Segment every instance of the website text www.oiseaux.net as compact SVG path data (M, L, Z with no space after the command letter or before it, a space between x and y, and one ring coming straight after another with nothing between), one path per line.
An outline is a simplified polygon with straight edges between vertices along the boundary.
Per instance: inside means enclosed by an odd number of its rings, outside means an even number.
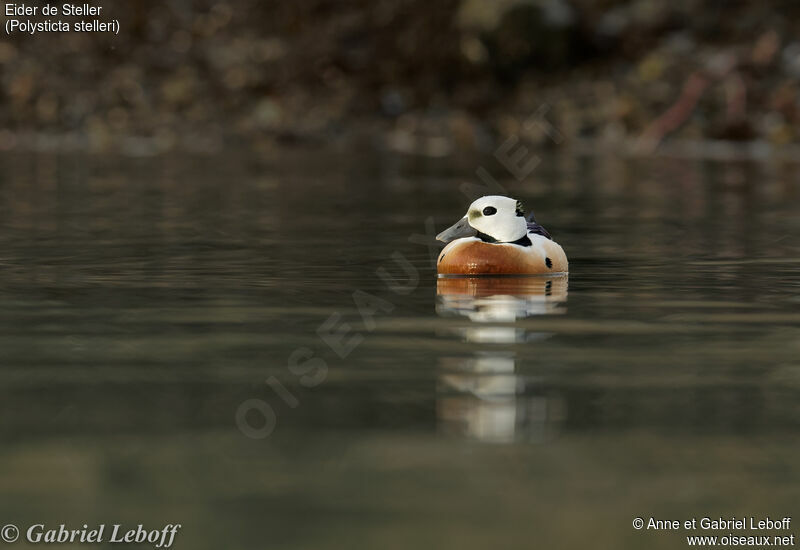
M765 517L729 518L731 519L705 517L680 520L665 520L652 517L645 519L640 516L633 519L633 528L639 531L661 532L674 532L678 531L691 532L685 535L686 545L694 547L793 547L796 543L796 535L790 531L792 518L787 516L780 519Z

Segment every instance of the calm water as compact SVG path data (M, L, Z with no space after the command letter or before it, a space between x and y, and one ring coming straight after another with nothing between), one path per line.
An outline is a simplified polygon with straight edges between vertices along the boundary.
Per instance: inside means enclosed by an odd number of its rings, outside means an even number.
M0 155L0 523L33 524L184 524L176 548L203 548L684 548L682 534L634 531L633 517L797 516L792 532L800 536L800 242L800 180L796 165L554 157L545 159L530 180L519 184L489 160L425 161L408 158L369 158L304 152L267 160L233 156L147 159ZM461 182L479 183L475 168L484 166L531 208L571 257L570 279L451 281L438 284L427 246L408 240L414 234L438 232L462 216L469 201L458 189ZM275 413L271 426L253 409L241 419L247 433L273 431L263 440L244 436L235 416L244 402ZM338 354L320 335L320 327L339 343Z

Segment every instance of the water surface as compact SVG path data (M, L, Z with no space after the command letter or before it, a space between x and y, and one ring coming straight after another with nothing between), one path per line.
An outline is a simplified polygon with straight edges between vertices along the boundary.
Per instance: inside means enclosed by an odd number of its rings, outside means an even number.
M705 162L676 159L546 158L530 179L520 183L489 159L441 160L302 152L261 159L232 155L144 159L4 154L0 165L0 518L17 524L182 523L181 548L587 548L677 548L685 544L677 533L637 532L630 525L635 516L682 520L695 516L790 516L798 511L800 400L800 183L795 165ZM438 284L424 235L434 234L464 215L469 200L458 188L465 181L478 185L477 166L484 166L548 228L570 257L569 279ZM253 411L245 417L252 439L236 423L241 404L256 402L274 413L274 426ZM300 372L306 361L312 355L328 368Z

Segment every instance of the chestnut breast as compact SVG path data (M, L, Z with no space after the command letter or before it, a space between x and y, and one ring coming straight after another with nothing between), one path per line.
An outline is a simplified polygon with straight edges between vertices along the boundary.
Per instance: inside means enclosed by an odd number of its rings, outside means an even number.
M487 243L474 238L459 239L448 244L441 252L437 264L439 274L462 274L466 275L487 274L543 274L568 272L568 263L562 248L555 242L543 237L539 239L534 239L533 245L529 247L499 243Z

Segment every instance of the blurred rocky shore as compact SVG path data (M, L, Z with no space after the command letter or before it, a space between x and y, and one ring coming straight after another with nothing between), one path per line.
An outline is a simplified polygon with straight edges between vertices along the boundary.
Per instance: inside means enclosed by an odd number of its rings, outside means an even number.
M0 44L0 149L73 149L150 154L173 150L212 151L232 147L263 149L289 145L366 144L377 148L442 156L457 151L490 150L509 135L542 147L558 143L600 143L650 152L671 143L755 143L765 147L798 144L800 134L800 3L620 0L303 0L296 2L249 0L134 0L104 5L104 17L121 21L119 36L73 32L7 36Z

